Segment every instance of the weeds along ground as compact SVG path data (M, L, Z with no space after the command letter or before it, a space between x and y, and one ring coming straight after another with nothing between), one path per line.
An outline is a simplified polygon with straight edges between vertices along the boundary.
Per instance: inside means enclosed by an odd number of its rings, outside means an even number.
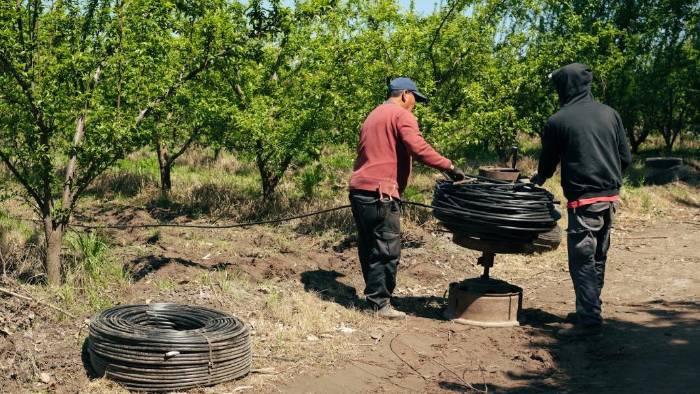
M337 281L331 292L313 285L314 275L333 275L338 273L326 267L328 259L345 259L354 244L354 224L349 210L338 211L277 226L259 226L234 230L154 229L85 231L75 227L67 234L63 248L64 284L56 288L45 287L42 271L43 237L31 222L17 220L16 216L31 217L32 211L11 192L15 189L7 173L1 172L6 197L0 206L0 245L3 285L43 302L48 302L82 319L113 305L134 302L178 301L199 304L235 313L251 324L255 332L255 355L299 361L312 354L314 365L333 365L337 360L351 358L359 347L346 340L345 332L371 330L372 316L361 308L362 284ZM213 152L196 148L181 157L173 169L173 191L167 199L160 195L158 167L152 152L138 151L101 176L80 203L74 220L91 223L141 223L170 222L225 223L274 218L347 204L346 186L354 157L352 150L336 147L325 150L319 160L291 169L273 199L262 199L256 166L228 152L213 161ZM675 183L662 186L643 186L643 158L657 153L654 149L641 153L627 176L622 194L621 222L642 226L659 218L679 215L679 220L695 220L682 210L700 208L697 184ZM439 227L429 210L408 206L402 218L404 244L416 250L405 259L406 266L423 264L420 249ZM429 204L435 182L441 174L418 165L403 198ZM518 165L524 174L536 171L536 145L526 146ZM12 333L27 329L25 322L6 311L0 322L0 330ZM43 324L67 325L71 319L47 308ZM524 278L551 266L534 261L513 274ZM496 158L463 161L467 173L476 173L478 165L498 164ZM404 288L418 289L429 284L425 277L402 278ZM544 185L564 202L557 174ZM697 167L698 147L683 149L687 162ZM296 267L321 267L305 278ZM97 383L99 391L120 390L106 383ZM551 254L554 259L566 259L563 248ZM83 328L80 338L66 339L72 347L86 335ZM435 253L450 255L456 252L447 249ZM566 214L559 225L566 228Z

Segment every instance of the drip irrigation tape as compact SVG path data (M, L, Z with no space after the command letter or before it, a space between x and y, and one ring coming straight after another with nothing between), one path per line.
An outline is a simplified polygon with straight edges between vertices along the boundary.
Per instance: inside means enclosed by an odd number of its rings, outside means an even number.
M160 228L164 227L177 228L214 229L220 229L243 228L258 225L281 223L304 218L323 214L350 208L349 204L334 207L296 215L273 219L238 223L224 224L220 225L210 224L178 223L163 223L141 224L98 224L70 223L69 227L88 229L111 229L122 230L144 228ZM44 223L40 220L6 215L16 220L37 223Z
M107 309L92 319L89 327L88 350L91 366L95 373L115 381L131 390L142 391L174 391L213 385L239 378L250 372L252 358L249 328L236 317L209 308L170 303L157 303L146 305L126 305Z

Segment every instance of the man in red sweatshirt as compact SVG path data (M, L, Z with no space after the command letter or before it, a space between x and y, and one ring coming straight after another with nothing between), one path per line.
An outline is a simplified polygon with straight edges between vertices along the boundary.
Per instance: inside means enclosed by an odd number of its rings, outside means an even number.
M400 225L400 197L406 186L414 158L424 164L444 172L454 180L464 179L464 174L453 166L452 162L435 151L422 137L417 121L412 112L417 102L427 102L427 98L417 90L415 83L408 78L398 78L391 81L389 87L389 98L370 113L362 125L354 169L349 184L351 205L358 232L358 252L366 287L364 293L368 302L377 312L379 316L390 319L404 319L406 314L392 308L390 301L396 282L396 274L401 252Z

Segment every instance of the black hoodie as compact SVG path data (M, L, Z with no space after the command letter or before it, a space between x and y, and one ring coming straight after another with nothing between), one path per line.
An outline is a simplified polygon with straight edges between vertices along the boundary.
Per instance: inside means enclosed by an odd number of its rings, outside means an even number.
M631 163L631 156L621 118L615 110L594 100L591 93L592 72L584 64L574 63L563 67L554 72L551 77L559 96L561 109L548 119L542 134L542 149L538 169L538 176L543 180L552 176L559 162L561 161L561 182L566 198L570 201L588 198L617 195L622 184L622 171Z

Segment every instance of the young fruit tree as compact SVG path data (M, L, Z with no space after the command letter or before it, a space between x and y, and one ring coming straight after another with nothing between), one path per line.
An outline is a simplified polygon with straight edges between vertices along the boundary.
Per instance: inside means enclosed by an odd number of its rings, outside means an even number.
M173 98L154 113L152 121L146 126L150 141L156 154L160 176L161 198L168 200L172 189L172 170L177 159L183 155L192 145L212 146L217 150L226 125L225 97L215 93L216 87L207 75L203 74L198 77L186 83Z
M144 144L144 125L156 111L171 99L183 85L216 66L219 59L236 54L241 43L237 33L243 10L240 6L217 0L199 1L196 6L188 2L167 3L155 0L63 1L20 0L1 2L0 7L0 159L19 185L21 194L37 213L43 226L46 247L45 264L48 282L54 286L61 283L61 251L62 239L78 201L92 181L113 163Z
M332 121L335 113L336 103L343 101L348 92L340 87L345 83L340 72L344 58L338 55L343 49L342 35L339 31L345 21L343 14L345 6L327 6L324 1L298 1L293 9L278 2L252 1L247 14L248 19L246 57L229 59L227 66L220 74L222 94L227 95L229 106L227 111L230 121L228 140L231 148L255 161L260 177L262 193L266 198L272 195L289 167L300 161L312 159L320 154L322 145L330 140L337 125Z

